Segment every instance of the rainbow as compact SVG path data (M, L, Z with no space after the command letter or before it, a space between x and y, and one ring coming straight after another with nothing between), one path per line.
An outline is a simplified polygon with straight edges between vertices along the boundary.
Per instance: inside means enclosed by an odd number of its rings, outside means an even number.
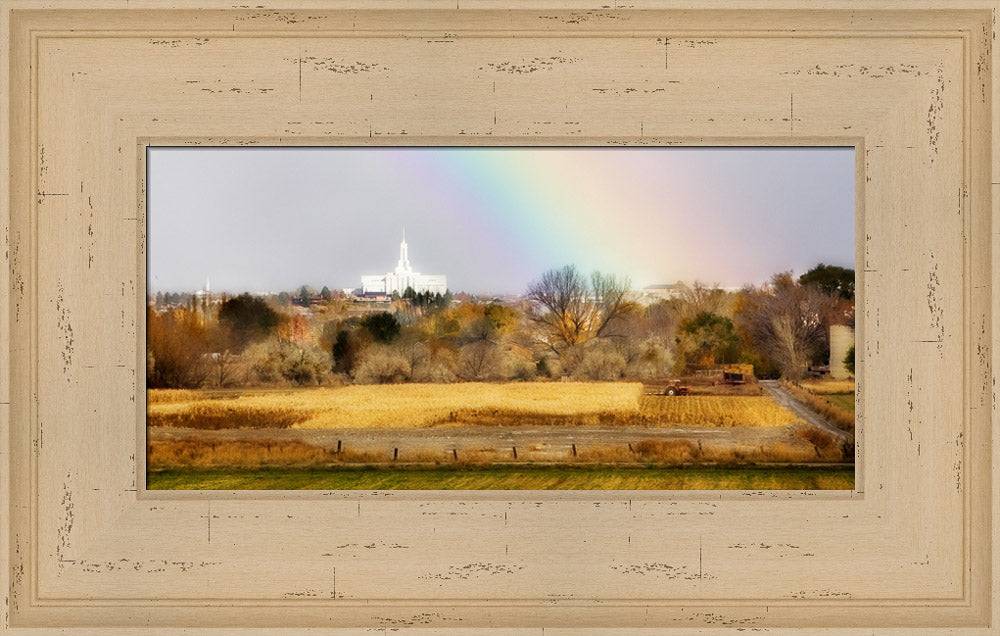
M362 153L386 153L394 175L413 197L410 208L416 223L422 211L439 210L441 224L474 234L491 239L481 257L536 272L571 263L586 271L597 270L630 277L636 285L698 280L733 285L763 281L775 272L793 269L801 272L822 260L854 266L854 162L852 149L754 148L399 148L351 150ZM796 184L808 185L799 192Z
M329 147L325 148L213 149L193 148L153 149L150 155L149 260L151 287L166 290L198 289L208 275L223 290L292 289L304 283L334 288L359 285L361 274L380 274L393 267L404 226L414 270L446 274L453 291L519 293L546 270L572 263L585 273L596 270L630 278L634 286L697 280L729 286L763 282L775 272L793 270L800 273L819 262L854 266L854 154L852 148L659 148L529 147L519 148Z

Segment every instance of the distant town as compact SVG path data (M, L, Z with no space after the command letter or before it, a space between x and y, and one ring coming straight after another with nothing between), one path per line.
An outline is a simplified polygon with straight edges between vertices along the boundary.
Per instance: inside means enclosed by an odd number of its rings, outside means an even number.
M399 259L395 268L390 272L379 275L363 275L359 287L323 287L319 290L309 285L302 285L291 291L275 291L259 294L264 297L273 297L279 305L306 307L322 305L336 300L363 303L388 303L403 298L405 294L421 295L446 298L448 303L475 300L519 301L526 296L518 294L470 294L460 291L456 297L448 288L446 275L425 275L413 270L409 260L409 248L404 235L399 250ZM198 306L221 302L231 292L211 292L210 277L206 277L205 285L200 290L159 292L150 296L150 303L159 310L169 307ZM647 304L679 297L693 283L677 282L651 285L633 291L636 299L643 304ZM739 291L741 287L722 287L717 285L713 288L729 292Z

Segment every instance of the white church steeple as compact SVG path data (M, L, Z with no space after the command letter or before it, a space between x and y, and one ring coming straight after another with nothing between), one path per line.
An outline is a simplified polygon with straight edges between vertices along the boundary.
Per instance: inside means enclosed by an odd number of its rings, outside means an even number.
M411 266L408 259L408 247L405 238L405 229L404 227L402 241L400 245L400 256L397 264L396 271L397 274L403 274L412 272Z
M362 291L363 295L374 294L383 294L390 295L395 292L401 295L410 287L417 293L436 293L445 294L447 290L447 281L445 275L423 275L413 270L408 257L408 246L406 241L404 228L399 250L399 258L395 270L380 276L374 275L368 275L362 276Z

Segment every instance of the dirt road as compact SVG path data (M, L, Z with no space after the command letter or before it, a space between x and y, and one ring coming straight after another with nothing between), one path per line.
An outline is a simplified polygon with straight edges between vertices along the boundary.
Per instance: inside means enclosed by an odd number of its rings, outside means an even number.
M761 380L760 383L772 398L781 405L787 408L804 421L821 429L831 433L842 439L849 439L848 433L836 427L795 399L775 380Z
M332 450L343 449L377 452L392 452L396 448L401 455L417 451L443 452L488 451L511 453L515 447L519 457L538 459L558 458L572 453L574 445L580 450L596 447L625 447L643 440L672 439L687 439L697 444L743 447L756 447L780 440L794 444L805 443L792 437L788 427L684 428L543 426L531 428L466 426L417 429L238 429L204 430L161 427L149 428L150 441L169 440L200 440L206 442L245 440L298 440Z

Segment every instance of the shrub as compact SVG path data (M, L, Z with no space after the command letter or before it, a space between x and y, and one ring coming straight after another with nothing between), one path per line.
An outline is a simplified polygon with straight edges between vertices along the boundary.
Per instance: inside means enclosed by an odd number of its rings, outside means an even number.
M623 355L614 351L606 351L597 350L587 353L574 371L573 378L578 380L611 381L622 379L626 366L626 361Z
M499 347L490 341L478 340L463 346L458 351L458 374L464 380L489 381L504 379L503 360Z
M815 446L817 456L823 459L832 460L839 460L843 458L842 443L838 437L829 432L813 426L807 425L800 425L794 429L794 436L809 442Z
M539 375L553 379L557 379L561 377L563 372L563 367L559 358L550 355L539 359L536 365L536 370Z
M508 356L505 361L505 374L508 379L520 381L529 381L534 379L538 374L536 366L532 362L516 356Z
M632 345L632 355L628 359L625 375L632 378L651 379L665 376L674 363L672 355L663 340L659 338L650 338Z
M303 346L285 341L269 341L251 347L248 351L252 371L260 381L267 383L287 381L301 385L321 383L330 370L330 359L322 350L314 346Z
M592 341L585 344L572 347L564 353L563 360L564 367L574 380L609 381L619 380L623 377L627 363L625 356L612 343L604 341Z
M361 384L384 384L405 382L411 379L413 369L411 361L400 348L382 345L373 345L365 351L355 373L355 381Z
M634 453L645 459L652 459L674 463L681 463L693 461L700 455L699 447L689 439L647 439L637 442L634 446Z
M457 374L457 354L453 347L440 343L435 343L431 346L420 344L412 346L419 352L415 355L411 355L411 363L412 369L411 380L417 382L444 383L453 382L458 379Z
M180 468L290 466L308 466L321 465L338 459L337 455L325 449L296 440L263 439L259 440L173 440L153 441L147 442L147 462L150 469Z
M368 314L360 323L371 335L376 342L384 344L390 344L399 334L401 329L401 325L395 316L387 312Z

